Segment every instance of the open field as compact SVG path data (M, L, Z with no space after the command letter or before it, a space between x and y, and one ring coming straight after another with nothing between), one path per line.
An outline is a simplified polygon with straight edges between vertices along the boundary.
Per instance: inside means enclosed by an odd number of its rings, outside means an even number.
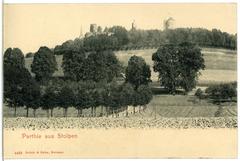
M143 112L139 113L139 109L140 108L136 107L137 114L133 114L133 107L128 107L129 117L155 117L155 110L157 117L186 117L184 118L191 117L214 117L217 111L219 111L219 107L218 106L208 102L205 100L201 100L201 102L193 96L187 95L174 95L176 96L168 95L154 95L153 100L148 104L147 109ZM223 110L221 110L218 116L225 117L233 117L237 116L237 107L236 103L230 105L228 104L223 105ZM6 117L13 117L14 112L14 108L8 108L5 104L3 107L3 115ZM77 117L77 110L72 107L68 108L68 117ZM54 117L63 117L63 109L55 108L53 112ZM26 117L26 110L21 106L17 111L17 117ZM35 112L37 117L47 117L46 111L42 110L43 109L39 109ZM90 117L90 109L83 109L83 115L86 117ZM33 110L29 108L29 117L33 117ZM96 109L97 117L100 113L100 106ZM118 117L125 117L125 112L121 112Z
M204 57L206 68L205 70L201 71L201 74L199 78L198 84L206 86L205 85L217 83L222 83L236 81L237 79L237 58L236 51L220 49L203 48L202 51ZM156 52L156 49L150 49L146 50L142 50L122 51L116 52L116 54L120 61L126 66L129 59L132 55L135 55L143 57L148 64L152 67L153 65L152 57L152 53ZM155 73L151 67L152 73L151 71L152 77L150 78L154 81L158 81L158 73Z
M237 116L237 105L235 104L226 104L222 106L223 110L219 111L219 106L213 104L206 101L207 100L202 100L200 101L193 96L184 96L180 95L172 96L166 95L163 95L159 96L154 96L155 98L149 103L148 107L144 113L139 113L134 116L154 117L156 112L156 117L173 117L171 118L178 117L215 117L217 111L220 112L219 116L226 117L230 117Z
M237 56L236 51L223 49L209 48L204 48L203 47L202 52L204 55L205 62L206 68L205 70L201 72L202 74L199 78L198 84L201 85L206 85L215 83L219 83L236 81L237 79ZM133 55L142 56L148 64L152 67L153 63L151 58L153 53L156 52L156 49L146 49L144 50L137 50L121 51L115 52L120 61L125 65L127 65L129 58ZM56 56L56 57L58 64L58 69L59 70L54 73L55 76L62 76L63 72L61 67L62 61L62 57L63 56L60 55ZM30 70L31 70L31 65L33 58L27 58L25 59L26 63L26 67ZM152 73L152 80L157 82L158 78L158 74L154 72L152 68L151 67Z

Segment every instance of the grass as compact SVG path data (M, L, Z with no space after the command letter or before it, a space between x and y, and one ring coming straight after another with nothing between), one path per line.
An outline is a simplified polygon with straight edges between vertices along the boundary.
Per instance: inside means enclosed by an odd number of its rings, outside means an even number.
M229 82L236 81L237 79L237 56L236 51L232 50L223 49L211 48L204 48L203 47L202 52L204 56L206 68L205 70L201 72L202 74L199 78L198 84L201 85L205 85L219 83ZM151 59L153 53L156 52L156 49L147 49L143 50L137 50L121 51L115 52L119 60L126 66L130 57L133 55L142 56L148 64L152 67L153 63ZM62 61L62 57L63 56L60 55L56 56L56 57L58 65L58 71L54 72L54 76L61 76L63 75L63 71L61 67ZM31 65L33 58L26 58L25 61L26 66L29 70L30 72L31 68ZM152 79L155 83L158 79L158 73L155 73L151 67L152 73Z
M174 96L168 95L156 95L153 100L149 103L148 107L145 113L140 113L135 116L153 117L155 114L155 110L156 112L156 116L159 117L211 117L215 117L216 113L219 109L219 106L213 104L205 100L203 100L199 101L195 96L183 95L178 95ZM231 104L226 104L222 106L223 110L221 110L221 112L219 116L224 117L232 117L237 116L237 105L235 104L229 105Z
M216 112L219 110L219 107L205 100L201 100L201 103L195 96L187 95L174 95L176 96L168 95L154 95L153 100L149 103L145 112L141 113L133 114L133 107L129 107L128 110L131 117L137 117L141 116L148 117L153 117L155 114L155 109L157 117L192 117L214 117ZM237 116L237 105L235 104L229 105L225 104L220 114L221 117L228 117ZM5 104L3 107L3 113L4 117L13 117L14 109L8 108ZM68 108L68 117L77 117L77 110L72 107ZM54 117L63 117L63 109L55 108L53 113ZM21 106L17 111L17 116L22 117L26 117L26 110ZM37 117L46 117L46 111L41 109L36 110ZM82 113L87 117L89 117L90 109L84 109ZM31 108L29 112L29 117L33 117L33 111ZM97 108L97 117L100 113L100 108ZM122 112L121 117L126 112ZM138 108L135 110L138 111Z

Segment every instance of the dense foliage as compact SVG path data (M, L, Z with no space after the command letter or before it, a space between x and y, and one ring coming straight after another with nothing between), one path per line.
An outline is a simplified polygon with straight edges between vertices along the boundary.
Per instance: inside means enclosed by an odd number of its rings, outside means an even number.
M45 47L40 47L38 51L34 55L33 63L31 65L31 70L35 75L36 80L40 82L44 82L49 80L52 76L53 74L57 69L57 64L55 56L52 51L49 48Z
M34 117L35 115L35 109L39 108L40 89L39 85L37 83L26 68L24 66L24 57L20 50L18 49L8 49L4 54L4 102L6 102L9 106L10 107L14 107L14 116L16 116L16 108L21 106L25 106L27 110L27 118L28 116L28 111L29 107L34 109Z
M26 54L25 57L28 58L34 57L34 53L30 52Z
M84 38L84 49L87 51L93 51L108 50L112 50L116 49L120 47L119 44L119 43L116 37L112 35L102 34L98 35L94 35L87 37Z
M18 67L24 67L25 63L24 56L22 52L19 48L9 48L5 51L3 59L4 65L8 65Z
M120 63L117 58L112 51L99 51L87 53L85 51L81 50L77 52L77 51L68 50L63 56L63 61L62 65L65 77L75 81L86 80L91 80L96 82L103 81L111 82L114 78L118 76L121 68Z
M61 45L57 45L54 50L54 53L58 55L63 54L66 49L73 49L77 51L82 48L87 51L104 50L124 50L133 49L152 48L156 48L161 45L170 43L175 44L180 44L184 42L190 42L198 45L202 47L217 47L231 49L237 49L237 35L230 34L216 29L209 30L201 28L180 28L164 30L157 30L159 29L151 30L133 30L127 31L124 27L118 26L112 26L114 27L104 29L104 32L99 32L99 34L94 34L86 37L82 39L69 40L65 42Z
M136 56L134 55L129 59L127 68L126 69L126 82L128 82L134 85L135 89L139 87L142 84L146 85L147 84L151 81L151 73L150 66L146 64L145 60L141 57Z
M192 44L188 43L183 43L179 45L174 44L170 44L161 46L157 51L157 52L152 55L152 60L154 61L154 65L153 67L154 71L159 73L159 77L160 85L164 86L165 88L169 90L170 93L175 94L176 89L180 87L182 88L187 92L191 91L196 85L196 81L200 72L198 71L205 68L203 56L201 53L200 48Z
M96 113L96 108L101 106L101 111L100 116L112 114L120 112L126 109L126 116L128 116L127 109L128 106L140 106L142 107L149 103L152 98L151 90L148 86L144 85L141 86L135 91L132 85L127 83L121 84L117 84L116 82L106 83L101 82L97 83L93 81L79 81L81 82L72 81L66 80L68 81L63 81L57 85L49 85L45 90L45 92L42 96L42 108L48 112L48 110L53 111L54 108L59 107L63 108L63 116L66 117L67 115L67 109L70 107L74 107L78 112L78 117L82 116L82 110L87 109L91 109L91 116L93 117L97 116ZM103 107L105 108L104 113L103 111ZM52 113L51 111L51 116L53 116Z
M68 50L64 52L62 65L64 74L65 77L70 79L73 80L83 80L84 78L84 74L85 66L84 68L85 63L86 53L82 50L78 51Z
M209 98L213 99L215 102L219 102L228 100L232 101L233 98L237 96L237 83L235 82L233 83L227 83L216 85L212 85L207 88L206 91L205 91Z
M114 78L118 76L120 71L120 63L116 56L115 56L113 52L109 51L101 51L97 52L92 52L90 53L85 61L84 69L85 75L85 79L88 80L92 80L96 82L103 81L111 82Z

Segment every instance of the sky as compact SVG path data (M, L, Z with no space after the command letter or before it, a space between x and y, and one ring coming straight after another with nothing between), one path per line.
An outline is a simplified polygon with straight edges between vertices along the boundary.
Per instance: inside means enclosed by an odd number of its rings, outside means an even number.
M9 47L19 47L25 55L28 52L36 52L40 46L47 46L51 48L61 44L67 40L74 39L80 35L81 29L83 33L88 32L91 23L95 23L103 28L118 25L124 26L127 30L131 28L131 24L134 19L138 29L163 29L163 23L164 19L171 17L175 18L174 27L198 27L210 29L215 28L233 34L237 33L237 5L234 3L216 3L212 4L208 3L195 4L177 4L171 3L173 4L4 4L4 26L3 30L4 40L4 51Z

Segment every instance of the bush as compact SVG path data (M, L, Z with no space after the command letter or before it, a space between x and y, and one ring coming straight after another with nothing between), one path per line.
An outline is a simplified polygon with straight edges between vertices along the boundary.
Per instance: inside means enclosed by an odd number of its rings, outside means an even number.
M195 91L195 96L199 98L200 100L204 98L204 92L200 89L202 88L198 88L196 92Z
M225 101L230 99L231 102L233 98L237 96L237 83L235 82L231 83L228 83L216 85L212 85L210 86L206 89L206 93L208 96L208 97L217 101Z

